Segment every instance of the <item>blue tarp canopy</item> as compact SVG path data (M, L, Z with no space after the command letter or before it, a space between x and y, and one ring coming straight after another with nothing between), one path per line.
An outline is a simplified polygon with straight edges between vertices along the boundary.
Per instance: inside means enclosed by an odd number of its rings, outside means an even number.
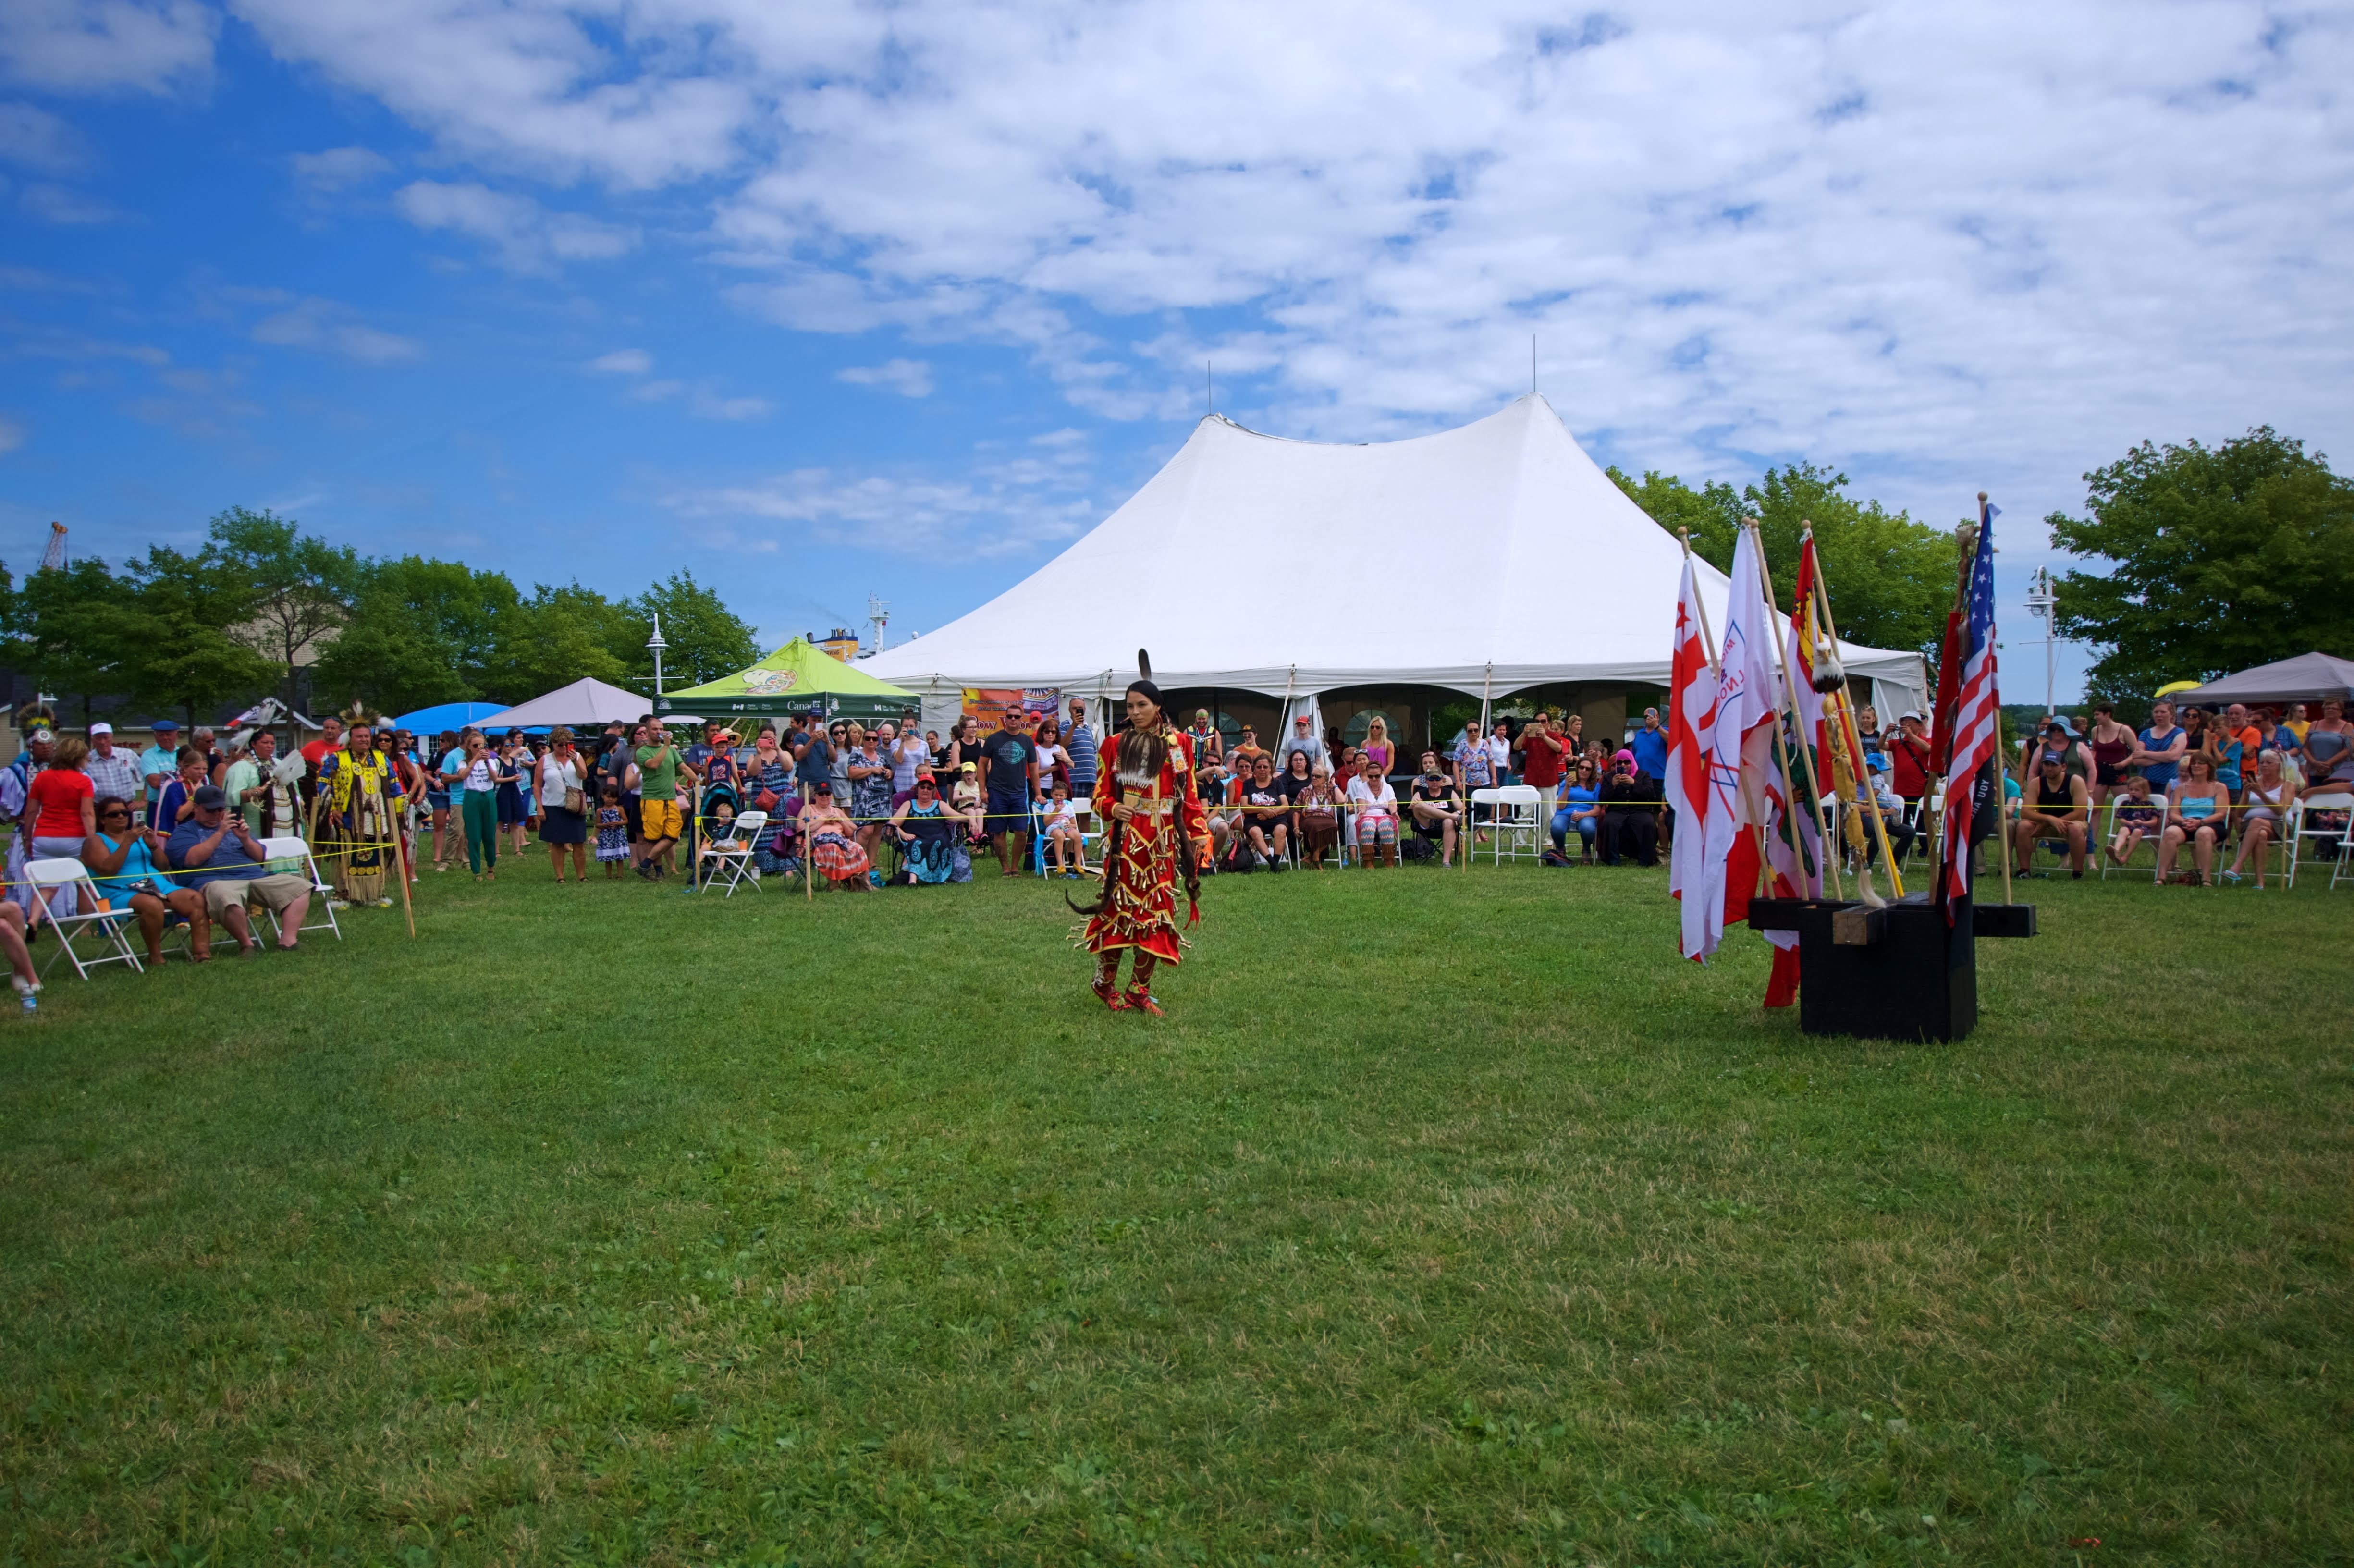
M398 716L392 722L397 728L406 728L413 734L434 735L445 730L455 731L479 724L482 719L505 711L507 705L482 702L461 702L434 705Z

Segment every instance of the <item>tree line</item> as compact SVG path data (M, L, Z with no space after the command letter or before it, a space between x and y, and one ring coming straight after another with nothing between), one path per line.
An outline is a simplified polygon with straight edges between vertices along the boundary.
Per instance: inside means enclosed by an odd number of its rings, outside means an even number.
M373 557L328 543L276 514L234 506L210 519L203 546L189 553L157 545L117 569L94 557L32 573L17 584L0 567L0 649L8 663L58 698L62 720L111 698L191 721L268 693L321 713L355 705L387 715L455 700L515 703L587 676L652 694L652 660L645 645L658 613L663 633L665 686L695 684L746 667L761 655L752 627L730 611L716 592L682 570L632 598L611 599L577 583L523 590L505 574L416 556Z
M2354 480L2335 474L2324 455L2265 425L2217 446L2141 443L2115 463L2086 472L2086 516L2053 512L2045 520L2055 546L2084 564L2056 579L2059 634L2094 648L2086 694L2138 712L2157 687L2178 680L2203 680L2311 651L2354 658ZM1739 490L1721 482L1694 488L1675 476L1648 470L1638 481L1612 467L1609 476L1662 527L1689 529L1694 552L1727 570L1742 517L1757 516L1779 607L1788 609L1802 527L1810 520L1842 637L1856 643L1936 654L1959 564L1952 534L1846 494L1847 475L1800 461ZM2003 605L1998 620L2021 626L2025 610Z

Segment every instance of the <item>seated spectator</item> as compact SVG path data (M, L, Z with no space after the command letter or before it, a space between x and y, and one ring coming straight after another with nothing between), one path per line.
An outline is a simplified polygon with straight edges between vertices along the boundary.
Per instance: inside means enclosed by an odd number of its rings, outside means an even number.
M1294 792L1293 800L1299 827L1302 863L1310 869L1321 869L1324 856L1337 847L1340 841L1339 794L1333 783L1331 767L1319 762L1312 767L1308 783Z
M178 885L165 875L155 857L166 842L164 834L141 832L134 825L129 800L110 797L95 802L96 829L85 840L80 857L94 877L94 894L111 908L131 910L139 923L150 964L163 964L162 938L168 913L179 915L191 927L191 959L199 963L210 961L210 925L203 896L196 888Z
M1441 768L1438 755L1434 751L1423 753L1421 772L1410 787L1408 809L1412 830L1419 839L1438 844L1442 866L1451 866L1464 814L1463 800L1447 772Z
M2112 863L2122 867L2144 840L2160 834L2164 829L2165 814L2160 805L2152 800L2150 783L2146 776L2136 775L2124 781L2125 799L2117 803L2112 816L2115 831L2107 849Z
M193 792L207 781L206 756L192 746L182 746L175 756L175 774L161 787L153 825L155 830L167 834L193 817Z
M1888 740L1885 749L1893 763L1892 788L1905 803L1905 820L1917 826L1929 790L1934 768L1932 738L1927 730L1924 715L1917 710L1910 710L1899 717L1897 733ZM1868 752L1872 742L1865 740Z
M831 779L818 779L810 784L811 798L801 812L800 826L812 867L836 885L846 890L865 890L871 886L872 862L848 814L833 800Z
M1904 803L1893 789L1893 759L1884 748L1873 754L1878 759L1868 770L1868 783L1894 862L1901 867L1915 840L1917 829L1904 818ZM1867 832L1865 867L1872 865L1881 848L1878 832Z
M1394 789L1381 771L1379 760L1370 749L1361 755L1358 776L1348 783L1348 799L1353 810L1354 836L1362 863L1373 864L1377 859L1391 867L1398 865L1396 802Z
M56 740L50 757L26 786L26 802L18 833L29 835L31 859L79 859L88 837L96 831L93 785L80 767L89 745L81 736L69 735ZM59 916L79 914L80 895L70 886L46 890L49 908Z
M1581 838L1581 863L1591 865L1595 859L1595 846L1603 821L1598 768L1589 758L1580 758L1574 777L1563 789L1560 805L1553 814L1550 830L1554 847L1565 855L1567 834L1574 829Z
M1068 879L1077 879L1086 869L1081 830L1067 782L1057 779L1052 786L1045 811L1046 850L1055 872Z
M608 775L601 786L599 804L595 813L595 859L606 868L608 880L621 880L623 865L631 859L628 818L619 781Z
M0 954L5 954L11 969L11 982L19 998L21 1012L30 1014L37 1010L37 993L43 988L38 972L31 960L26 935L27 929L24 909L13 901L0 901Z
M974 845L983 842L985 834L984 800L978 777L978 763L968 761L960 765L958 778L950 791L950 812L967 823L970 841Z
M902 847L903 861L912 883L928 886L951 881L955 868L956 842L963 828L955 814L941 801L932 771L927 767L915 773L910 798L896 809L889 823L892 832ZM1075 839L1077 825L1072 824ZM1067 790L1063 799L1067 806Z
M202 893L207 915L226 926L244 954L259 951L261 946L250 927L246 910L249 899L257 899L280 918L279 950L293 951L313 889L304 876L268 872L260 842L250 835L242 820L228 813L224 791L206 784L194 792L191 814L165 840L168 866L189 874L181 880Z
M2277 750L2267 747L2260 751L2255 779L2245 788L2240 828L2240 848L2232 864L2224 874L2226 879L2236 882L2252 852L2256 859L2255 886L2260 890L2264 888L2268 846L2283 833L2287 814L2297 795L2297 788L2285 773L2284 759Z
M2210 883L2215 852L2228 833L2229 797L2214 776L2213 759L2202 751L2191 751L2181 765L2189 781L2179 783L2170 796L2166 826L2158 851L2158 880L2162 883L2179 880L2172 869L2178 850L2186 842L2191 845L2196 870L2180 877L2195 886Z
M2036 843L2044 837L2063 839L2067 843L2073 879L2082 879L2085 868L2090 816L2090 789L2083 776L2069 770L2065 751L2056 752L2046 747L2038 752L2036 771L2024 787L2020 814L2013 831L2017 866L2022 874L2029 868Z
M1256 749L1249 761L1250 776L1238 786L1235 827L1244 833L1250 851L1277 872L1288 869L1289 801L1275 779L1272 756L1263 749ZM1237 766L1244 753L1237 747Z
M1601 789L1605 810L1602 841L1604 863L1616 865L1623 853L1646 867L1658 864L1659 821L1657 803L1664 800L1659 783L1638 768L1632 751L1622 747L1613 758L1613 771Z
M2344 789L2354 783L2354 728L2343 717L2343 703L2334 699L2321 703L2321 718L2308 726L2304 736L2302 769L2306 793Z

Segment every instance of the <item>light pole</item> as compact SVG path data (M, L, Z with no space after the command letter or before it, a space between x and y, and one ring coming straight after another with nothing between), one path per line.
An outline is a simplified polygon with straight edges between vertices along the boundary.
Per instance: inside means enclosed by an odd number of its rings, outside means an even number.
M653 617L653 626L652 632L646 646L652 652L654 663L655 695L659 698L663 694L663 653L667 645L662 635L658 612Z
M2025 608L2043 625L2046 658L2047 694L2045 714L2047 718L2054 712L2056 612L2056 595L2049 568L2039 568L2031 579Z

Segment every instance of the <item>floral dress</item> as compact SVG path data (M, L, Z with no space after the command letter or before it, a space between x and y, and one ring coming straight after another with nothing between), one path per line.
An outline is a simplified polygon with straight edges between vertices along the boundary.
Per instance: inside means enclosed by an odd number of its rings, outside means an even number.
M629 859L629 845L626 821L622 809L617 806L600 806L596 814L596 844L595 858L599 862L619 862Z

